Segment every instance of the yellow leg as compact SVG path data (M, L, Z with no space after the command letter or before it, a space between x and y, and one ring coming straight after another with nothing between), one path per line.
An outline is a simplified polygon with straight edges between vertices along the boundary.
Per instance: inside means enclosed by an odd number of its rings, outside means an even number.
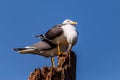
M52 68L55 67L54 61L54 57L51 57Z
M57 48L58 46L58 55L62 54L61 53L60 49L60 45L58 44Z

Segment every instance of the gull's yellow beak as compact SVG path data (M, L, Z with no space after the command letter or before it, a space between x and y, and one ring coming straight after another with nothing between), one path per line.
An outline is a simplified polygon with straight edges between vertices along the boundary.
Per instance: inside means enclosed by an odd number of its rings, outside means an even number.
M75 22L71 22L72 25L77 25L79 23Z

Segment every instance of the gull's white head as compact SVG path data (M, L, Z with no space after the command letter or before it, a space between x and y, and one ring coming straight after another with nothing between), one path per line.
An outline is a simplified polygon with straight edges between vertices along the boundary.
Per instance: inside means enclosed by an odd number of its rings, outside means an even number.
M75 22L69 19L67 19L63 21L63 24L66 24L77 25L77 22Z

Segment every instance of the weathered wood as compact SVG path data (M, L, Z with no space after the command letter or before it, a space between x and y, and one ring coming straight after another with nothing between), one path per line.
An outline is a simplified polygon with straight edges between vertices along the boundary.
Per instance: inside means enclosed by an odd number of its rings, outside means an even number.
M41 69L39 68L34 70L34 72L30 74L29 78L27 79L30 80L76 80L76 56L74 52L68 53L66 52L64 53L59 56L58 57L58 66L54 67L56 68L47 67L49 66L44 67Z

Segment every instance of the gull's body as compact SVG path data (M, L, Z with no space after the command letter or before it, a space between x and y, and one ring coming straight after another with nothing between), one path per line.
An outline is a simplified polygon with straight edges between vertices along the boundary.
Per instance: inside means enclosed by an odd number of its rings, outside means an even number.
M67 45L67 49L69 52L76 43L78 38L78 32L76 30L75 26L77 23L72 21L68 19L66 20L61 24L57 25L56 25L52 28L49 30L44 34L37 36L35 37L38 37L42 39L48 40L53 43L59 45L57 46L63 45Z
M42 39L43 40L30 46L28 46L24 48L16 48L12 49L22 54L33 54L40 55L46 57L51 57L52 62L52 66L54 67L54 63L53 59L54 59L53 57L61 54L61 52L63 52L67 50L67 51L71 51L72 47L76 44L78 38L78 34L76 30L75 26L77 23L72 21L68 19L64 21L62 22L64 23L55 26L46 32L45 34L37 36L35 37L38 37Z

